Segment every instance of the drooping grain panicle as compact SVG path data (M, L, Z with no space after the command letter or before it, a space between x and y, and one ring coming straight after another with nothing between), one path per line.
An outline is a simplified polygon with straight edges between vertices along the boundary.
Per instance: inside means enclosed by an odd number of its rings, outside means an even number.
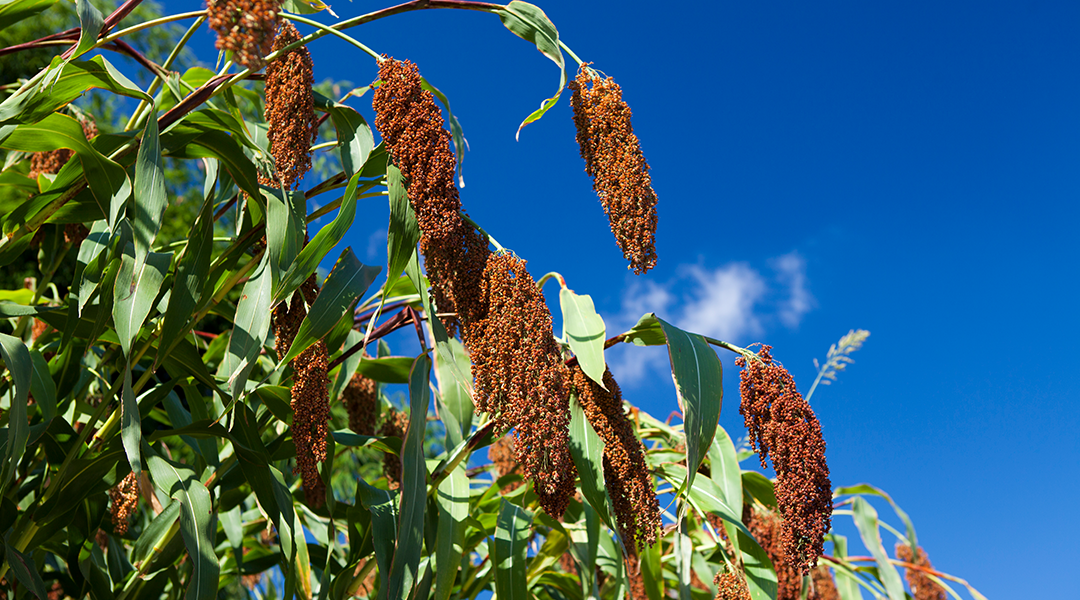
M575 80L569 83L577 139L587 172L593 179L594 187L609 218L611 229L621 250L635 272L640 275L656 265L655 234L657 225L656 196L651 184L649 168L631 124L631 110L622 99L621 88L610 78L603 78L587 66L582 64Z
M279 3L273 0L207 0L208 18L209 25L217 34L216 48L220 50L231 51L235 62L253 71L260 70L265 63L265 56L270 53L278 23Z
M781 516L771 511L744 504L742 519L747 528L768 556L773 565L777 578L778 591L776 600L801 600L801 567L789 559L784 542L784 524Z
M31 155L30 169L27 176L36 180L40 174L55 174L74 156L74 152L66 148L60 148L55 150L44 152L37 152ZM80 116L79 121L86 139L90 140L100 134L96 124L92 119Z
M751 597L745 580L742 575L727 568L724 568L715 575L714 582L717 588L717 594L714 600L750 600Z
M420 247L439 313L456 313L458 317L442 319L451 335L458 333L460 324L482 318L484 311L479 302L480 281L489 252L487 240L462 218L459 193L454 183L456 163L451 147L452 139L432 94L422 88L422 77L414 63L387 58L380 63L379 76L381 83L374 93L373 106L376 112L375 124L407 184L407 193L421 230Z
M932 580L923 571L913 568L905 568L905 578L910 588L913 600L946 600L947 596L946 590ZM917 548L917 552L913 553L911 546L902 542L897 544L896 549L897 558L902 561L926 568L933 568L922 546Z
M609 370L604 373L603 380L605 389L589 378L579 366L572 369L572 385L588 422L604 442L603 459L604 476L608 494L612 498L616 520L627 545L640 549L655 543L661 524L660 508L653 484L653 477L646 462L643 443L635 436L633 425L626 413L620 389Z
M741 409L752 447L757 450L763 467L770 456L777 476L775 487L780 513L783 518L783 540L788 559L802 574L808 574L823 552L824 537L831 527L832 493L821 427L812 409L799 392L790 373L780 365L773 362L770 346L764 346L756 358L739 357L735 363L744 368L740 373Z
M628 582L627 600L650 600L645 585L644 575L641 570L640 559L636 552L632 552L624 556L624 561Z
M481 293L488 315L479 322L469 324L466 330L466 343L473 359L474 401L478 409L493 416L497 430L505 431L513 426L515 432L515 453L526 474L530 478L545 510L553 517L561 516L575 488L576 470L568 449L569 429L569 373L553 336L551 314L535 281L527 270L525 261L508 253L490 255L483 276Z
M109 495L111 502L110 510L114 531L117 535L124 535L128 531L130 518L136 511L139 491L137 479L134 473L130 473L109 491Z
M811 588L806 600L841 600L835 581L831 572L826 566L822 564L813 569L811 573Z
M342 393L342 398L349 420L349 428L357 434L369 436L374 435L380 414L378 383L374 380L355 372Z
M408 431L409 419L408 413L391 408L384 422L377 433L381 436L400 438L403 442ZM399 489L402 479L402 463L399 456L391 453L384 453L383 458L384 474L388 481L388 488L393 489Z
M292 436L296 449L297 463L296 470L301 474L304 484L305 498L309 505L316 507L321 506L325 498L325 488L318 471L318 464L326 460L327 448L326 442L327 424L330 417L327 374L329 359L328 351L324 341L318 340L290 362L294 374L290 391L293 414ZM313 276L301 286L290 302L282 302L273 310L272 323L276 339L275 347L279 360L285 357L307 312L307 304L313 303L319 292Z
M512 436L505 435L494 442L488 449L488 457L494 466L498 477L501 478L511 474L524 475L521 465L517 461L514 449L514 440ZM524 481L516 481L507 485L504 489L507 493L523 485Z
M311 166L311 146L316 133L313 92L313 65L309 50L304 46L299 46L277 57L266 67L265 100L265 116L268 127L268 137L276 174L286 189L295 189ZM281 24L272 47L274 52L302 38L292 23L286 21ZM277 187L279 183L274 179L263 183Z

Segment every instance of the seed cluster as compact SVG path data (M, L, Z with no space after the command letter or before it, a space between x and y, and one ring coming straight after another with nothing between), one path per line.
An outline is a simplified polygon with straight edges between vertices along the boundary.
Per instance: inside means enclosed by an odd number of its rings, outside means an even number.
M481 318L484 312L478 294L480 281L489 252L487 240L462 219L460 197L454 182L456 163L451 147L451 135L444 127L444 121L432 94L422 88L422 78L413 62L387 59L380 63L379 75L381 83L374 93L373 106L376 112L375 123L406 182L408 196L421 230L420 246L439 312L457 312L458 318L445 321L450 334L456 334L460 323Z
M293 415L292 436L296 447L297 465L296 470L302 475L306 500L310 506L321 506L325 498L325 487L318 473L318 464L326 459L327 449L326 442L327 424L330 416L327 386L328 351L324 341L319 340L292 360L293 384L290 392ZM283 302L274 309L272 321L276 339L276 349L279 360L285 357L307 312L307 302L313 303L318 292L313 276L301 286L301 293L294 294L291 303Z
M648 600L649 598L645 586L644 577L641 571L640 564L640 557L635 553L632 552L624 557L629 587L628 596L628 600Z
M552 319L541 292L527 270L525 261L508 253L491 255L484 272L481 293L488 315L478 322L466 325L465 336L473 358L474 400L478 409L491 414L500 432L515 426L517 459L533 482L541 504L550 516L558 517L562 515L575 489L576 468L569 453L569 373L552 333Z
M639 549L656 542L661 523L659 503L654 490L652 474L647 465L642 442L636 437L632 423L625 412L620 389L609 370L604 373L603 380L605 389L589 378L579 366L572 369L572 385L578 395L578 400L590 424L604 442L603 459L604 476L608 494L612 500L617 523L627 545L635 545Z
M657 197L651 185L649 168L631 124L631 110L622 99L621 88L610 78L602 78L586 65L582 65L575 80L567 85L573 91L571 99L577 139L587 172L593 179L594 187L609 218L612 231L620 248L636 273L641 274L654 267L657 259L654 240L657 223Z
M123 535L127 533L129 526L129 519L137 511L138 491L138 482L134 473L130 473L115 486L109 490L109 494L111 502L111 514L114 531L117 535Z
M841 600L833 577L828 568L823 565L820 565L811 572L811 578L812 586L807 600Z
M512 436L507 435L500 438L489 447L488 454L489 459L495 467L498 477L501 478L511 474L516 474L524 476L521 466L517 461L514 451L514 440ZM523 485L523 481L516 481L505 486L506 493L512 491Z
M759 353L760 360L738 357L735 364L744 367L740 374L741 410L748 431L752 447L759 452L762 467L770 455L777 478L775 489L780 511L783 517L783 541L786 555L793 566L802 574L808 574L823 552L824 536L831 527L832 499L831 483L825 457L825 444L819 423L810 406L798 391L790 373L771 358L771 347L765 345Z
M255 72L264 65L264 58L271 50L279 19L278 15L279 3L273 0L207 0L209 26L218 34L216 49L233 52L233 61Z
M920 570L908 568L905 572L905 578L910 588L913 600L947 600L946 591ZM913 555L911 545L899 542L896 547L897 558L902 561L928 568L933 568L925 551L920 546Z
M67 148L60 148L55 150L44 152L38 152L31 155L30 170L27 175L35 181L40 174L57 174L75 153ZM99 131L94 121L87 119L79 118L86 140L90 140L98 135Z
M356 372L342 392L342 397L349 419L349 428L358 434L369 436L374 435L380 413L378 387L377 382Z
M390 413L378 432L379 436L390 437L399 437L403 443L408 429L409 417L407 413L391 408ZM383 458L384 474L388 481L388 486L390 490L399 489L402 479L402 472L403 466L399 456L391 453L384 453Z
M742 575L729 569L718 572L714 579L714 583L718 589L715 600L749 600L751 597L745 580Z
M743 522L768 556L774 567L778 582L777 600L801 600L801 565L791 561L786 551L784 540L784 525L782 517L774 512L744 505L743 512Z
M313 92L313 65L310 53L304 45L289 51L275 59L267 66L265 90L266 103L265 116L268 127L268 134L277 177L281 179L286 189L295 189L299 182L311 167L311 146L316 133ZM273 51L277 51L302 38L291 22L283 22L273 43Z

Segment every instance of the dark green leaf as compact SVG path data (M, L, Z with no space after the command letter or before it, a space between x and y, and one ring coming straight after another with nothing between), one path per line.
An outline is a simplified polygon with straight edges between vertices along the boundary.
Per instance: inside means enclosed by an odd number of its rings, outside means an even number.
M563 320L564 335L585 374L604 389L603 376L606 370L604 355L604 347L606 331L604 320L596 313L592 298L588 295L578 295L564 286L560 292L560 303Z
M339 152L343 170L350 177L360 170L368 159L375 145L371 129L363 117L354 109L346 105L337 103L317 95L316 102L328 111L337 135Z
M394 555L395 543L398 537L397 523L398 519L397 501L396 494L371 486L359 478L356 492L357 502L370 512L372 528L371 534L378 567L380 573L390 573ZM386 598L387 585L381 585L379 597Z
M106 89L114 93L144 100L152 100L117 70L102 56L96 56L88 61L73 60L63 65L60 74L47 89L32 88L16 96L10 97L0 104L0 123L32 123L37 122L65 106L88 90L94 88Z
M233 329L230 335L228 351L218 370L219 376L226 376L230 383L232 397L234 402L244 390L248 376L268 336L271 313L270 309L271 283L270 270L267 266L268 257L265 253L256 271L245 284L237 307Z
M390 214L389 226L387 232L388 242L388 268L387 275L391 278L396 277L402 273L416 249L416 245L420 237L420 231L413 209L409 200L403 179L399 169L391 164L387 164L387 174Z
M778 505L772 482L759 472L753 471L742 471L742 486L748 502L751 499L755 499L767 507L775 510Z
M32 556L20 552L5 539L5 559L20 584L28 589L41 600L48 600L44 584Z
M427 472L423 449L430 392L429 383L431 360L427 353L416 358L410 374L409 389L410 419L402 450L401 504L396 548L387 580L387 597L391 600L405 600L419 580L418 570L422 549L427 486Z
M345 314L350 312L357 298L363 295L380 271L381 267L365 266L356 258L350 247L345 249L342 253L300 326L286 356L279 363L286 364L305 350L312 344L326 336L334 326Z
M193 572L187 586L186 597L191 600L215 596L218 584L219 566L212 542L215 531L213 525L213 512L209 491L188 467L168 460L148 451L147 460L151 475L157 484L181 505L180 517L181 531L192 564Z
M526 600L528 596L527 569L528 565L527 548L533 517L531 513L503 498L497 520L492 558L495 570L495 585L497 597L502 600Z
M267 223L266 228L267 250L269 255L274 285L278 285L283 275L287 272L303 246L306 229L305 215L306 201L304 194L298 191L282 194L280 190L263 187L263 195L267 205Z
M147 120L136 161L133 210L134 214L129 214L129 220L132 224L137 268L142 261L144 256L150 249L161 227L161 221L167 205L164 175L164 169L156 115L152 113Z
M0 30L4 29L19 22L35 15L57 3L57 0L15 0L4 3L0 8Z
M130 356L132 343L153 307L172 260L172 253L149 253L144 262L139 266L132 246L128 245L125 249L114 289L113 315L117 333L125 356Z
M124 371L124 379L122 393L121 435L125 453L132 471L138 477L141 473L141 462L140 448L142 440L141 431L141 419L139 407L132 386L132 378L130 365L126 365Z
M89 0L76 0L76 11L78 15L80 23L80 37L72 58L77 58L91 49L95 44L104 24L104 18L100 11L91 4Z
M30 392L41 411L43 420L47 423L56 415L57 406L56 387L47 362L39 350L31 350L32 370L32 377L30 385Z
M351 225L355 216L357 191L360 174L352 176L348 184L337 215L333 221L321 229L302 250L290 269L285 275L280 286L274 295L274 305L285 298L301 285L315 270L317 266L329 251L340 241Z
M160 338L167 343L159 344L158 363L162 361L165 350L171 345L169 342L179 336L186 335L184 329L200 300L207 285L207 280L213 247L213 207L210 199L207 199L193 225L184 252L177 265L173 286L170 292L168 306L164 316Z
M0 474L0 493L6 490L25 449L29 433L27 418L28 397L31 387L33 372L33 362L29 351L22 341L12 336L0 333L0 353L13 381L15 392L10 401L8 416L7 442Z
M571 415L569 444L572 457L581 479L582 494L606 525L612 526L607 506L607 496L602 467L603 441L589 424L575 395L570 403Z
M440 484L436 494L436 499L439 507L436 552L435 600L446 600L450 597L458 572L464 548L466 526L465 521L469 512L469 481L465 471L465 465L461 464L451 472L447 478Z
M362 353L356 352L345 359L338 368L336 373L332 377L332 382L329 391L329 399L331 404L337 401L353 376L362 358ZM347 349L363 342L364 335L358 331L350 328L345 338L343 346ZM351 320L351 316L342 320Z

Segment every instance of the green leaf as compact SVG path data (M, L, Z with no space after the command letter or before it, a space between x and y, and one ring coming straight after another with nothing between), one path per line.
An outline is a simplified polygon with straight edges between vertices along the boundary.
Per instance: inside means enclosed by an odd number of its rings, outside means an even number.
M400 169L388 163L387 168L387 174L390 214L390 219L387 233L388 239L388 277L393 278L401 274L416 250L416 245L420 238L420 230L413 209L409 200Z
M396 548L387 580L387 598L394 600L405 600L419 580L418 570L422 549L427 486L427 473L423 450L430 391L429 383L431 360L427 353L416 358L410 375L409 388L410 420L403 446L401 459L402 465L401 504Z
M917 538L913 524L906 512L902 510L890 496L882 490L866 483L863 483L852 486L837 488L834 493L834 497L838 497L843 495L866 494L878 496L887 500L901 520L904 522L907 530L908 543L913 546L918 546Z
M348 384L362 359L361 352L356 352L345 359L337 370L333 378L329 391L329 399L331 404L337 401ZM350 348L363 342L364 335L358 331L350 328L346 336L344 344L344 348Z
M778 506L774 488L772 482L762 474L756 471L747 470L742 472L742 485L747 502L754 498L767 507L776 510Z
M670 362L678 399L683 414L687 461L689 473L686 483L687 488L692 486L696 472L712 442L717 425L722 401L722 363L702 336L685 332L657 317L666 337Z
M662 345L667 343L666 336L654 313L647 313L641 317L636 325L629 331L622 335L625 342L640 346L647 346Z
M375 145L371 129L362 115L352 108L316 94L316 104L329 112L338 140L338 148L344 173L350 177L360 170L368 159Z
M398 532L397 528L398 516L396 494L370 486L362 479L357 479L356 502L361 505L370 512L372 528L371 534L379 573L390 573ZM383 584L380 589L379 598L386 598L387 585Z
M154 517L137 538L132 551L132 561L135 567L142 572L142 564L151 559L155 550L166 537L179 517L180 509L180 503L176 501L170 501L159 514Z
M739 529L735 539L740 550L743 562L743 567L752 600L776 600L778 593L777 575L767 553L761 548L756 539Z
M465 521L469 513L469 499L470 491L469 480L465 472L465 465L461 464L450 473L439 486L435 496L439 508L436 550L435 600L446 600L450 597L458 572L464 549L466 525Z
M589 424L575 394L570 403L571 414L569 446L572 458L580 476L582 493L585 498L608 527L613 527L607 507L608 502L602 467L603 441Z
M205 486L196 476L195 472L186 466L165 459L152 452L147 452L147 462L153 479L172 498L180 503L180 530L192 564L192 575L187 584L186 597L191 600L216 596L220 568L212 543L215 532L213 525L213 511L209 492Z
M728 506L734 507L742 505L742 475L737 458L734 445L731 439L723 428L718 427L712 444L709 449L710 467L710 475L713 482L722 490L724 499Z
M141 429L141 419L139 407L132 386L131 365L126 365L124 371L124 379L122 393L121 435L125 453L132 471L138 477L141 473L141 462L140 447L142 442Z
M494 545L492 554L495 570L495 580L496 596L501 600L524 600L528 599L527 568L527 545L531 530L533 514L502 498L496 525Z
M267 251L270 256L271 271L274 285L279 285L281 278L293 264L303 245L306 228L305 214L306 200L303 192L295 191L284 194L279 190L261 187L267 206L266 229Z
M517 132L518 138L523 127L541 118L558 100L565 87L567 79L564 56L560 47L558 31L550 20L540 8L532 4L518 0L514 0L496 11L503 23L511 32L525 40L535 44L538 50L554 62L560 68L560 81L558 89L554 96L543 101L540 108L529 115L520 125Z
M30 152L41 152L64 148L74 151L79 158L90 188L103 214L109 216L109 229L115 233L121 211L131 193L131 183L124 168L99 152L87 140L80 124L75 118L54 112L38 122L18 125L0 145L6 149Z
M884 548L880 535L877 512L863 497L856 497L853 504L854 520L864 544L876 561L878 569L878 575L885 588L890 600L905 600L905 594L902 581L896 568L889 560L888 554Z
M355 371L366 377L384 383L408 383L410 370L414 359L409 357L390 356L392 357L371 358L363 357Z
M76 11L78 15L80 23L80 37L72 58L77 58L91 49L95 44L104 24L104 18L100 11L91 4L89 0L76 0Z
M312 344L326 336L334 326L345 314L350 312L356 300L365 293L380 271L380 267L366 266L357 259L349 246L344 250L323 285L316 299L298 329L289 351L279 364L284 365L304 351Z
M606 370L604 355L604 348L606 329L602 318L596 313L592 298L588 295L578 295L564 286L560 292L560 304L562 312L564 334L584 373L604 389L603 376Z
M421 85L423 89L429 91L442 103L445 108L447 116L447 121L451 133L457 164L458 182L460 187L464 188L463 167L464 153L468 146L463 134L463 130L458 120L452 112L448 98L437 88L425 79L421 77Z
M21 21L30 18L57 3L57 0L15 0L4 3L0 8L0 30L4 29Z
M280 286L274 295L274 304L279 303L301 285L315 270L317 266L329 251L340 242L355 218L357 191L360 174L356 174L349 181L337 215L333 221L321 229L302 250L292 266L285 275Z
M22 341L12 336L0 333L0 354L13 381L15 393L11 398L8 413L7 443L0 472L0 495L6 490L26 447L29 431L27 416L28 397L31 387L33 372L33 362L29 351Z
M4 541L6 562L10 567L18 582L25 587L41 600L48 600L44 584L32 556L20 552L5 539Z
M137 265L142 262L142 257L149 251L161 227L161 221L167 206L167 201L164 177L164 169L156 115L151 113L147 120L136 161L133 213L129 215L133 231Z
M153 100L118 71L103 56L96 56L88 61L73 60L63 65L59 75L48 89L33 88L15 96L10 97L0 104L0 123L34 123L39 121L65 106L90 89L97 88L108 90L114 93L148 101Z
M49 369L48 364L39 350L30 350L32 365L32 376L30 384L30 391L41 411L43 421L47 424L56 414L57 407L56 386Z
M139 266L132 245L127 245L124 251L114 290L113 316L117 333L125 356L130 357L131 345L154 305L162 284L171 264L173 253L149 253L144 262Z
M179 336L186 335L185 329L206 288L213 247L213 206L211 200L207 199L192 226L183 255L178 262L175 275L162 325L160 339L165 340L165 344L159 344L158 363L162 362L166 349L171 345L169 342Z
M527 585L531 588L543 574L549 570L570 550L570 538L563 532L558 529L552 529L546 537L543 544L529 563L527 573Z
M658 542L645 548L640 554L639 564L646 593L650 600L664 600L665 596L665 581L663 576L662 557L662 543Z
M474 405L468 391L451 372L454 366L461 372L470 373L471 361L463 345L456 338L449 338L446 343L452 350L452 354L448 355L436 348L435 356L436 376L439 383L441 410L440 415L443 419L446 430L448 448L456 447L471 433L474 414ZM450 365L449 361L455 361L456 365Z
M835 568L835 581L838 593L841 600L864 600L859 587L858 579L854 575L843 569ZM830 537L833 544L833 556L841 561L846 561L847 555L847 537L832 533Z
M237 308L225 360L220 365L218 371L219 376L227 376L230 382L232 398L236 400L244 389L250 372L268 336L271 314L270 306L271 284L270 270L267 266L268 256L265 253L256 271L245 284Z
M691 567L693 551L693 542L687 532L686 518L674 534L674 550L675 568L679 583L679 600L692 600L691 589Z

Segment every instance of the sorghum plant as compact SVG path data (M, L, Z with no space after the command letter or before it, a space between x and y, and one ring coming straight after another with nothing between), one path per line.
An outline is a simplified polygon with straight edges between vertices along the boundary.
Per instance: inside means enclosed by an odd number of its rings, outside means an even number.
M903 567L914 598L939 598L956 578L932 569L906 516L893 559L883 547L878 515L867 498L892 499L868 485L833 489L826 459L827 423L822 423L767 345L757 352L676 328L651 312L629 331L609 336L588 295L575 293L557 272L534 279L524 256L500 245L469 217L456 178L462 144L459 125L414 62L379 54L354 37L362 24L423 8L465 9L489 13L556 63L566 81L566 54L579 64L564 118L573 119L580 151L619 247L638 275L656 266L657 201L645 156L616 81L571 52L540 8L517 0L504 5L466 0L417 0L326 24L312 16L327 7L316 1L208 0L205 9L135 23L129 16L140 0L129 0L107 15L78 0L79 26L0 49L0 56L56 50L53 62L28 79L0 82L0 140L6 213L0 216L0 265L38 265L36 276L0 300L0 426L0 597L97 599L254 597L347 598L530 598L856 599L860 586L890 600L904 600ZM605 361L605 349L620 343L669 346L682 423L663 422L630 404ZM357 110L358 94L333 98L317 93L310 45L330 34L356 46L358 74L371 82L375 132ZM364 265L346 248L325 277L315 273L364 208L361 199L389 200L386 269ZM749 448L737 447L719 424L722 366L714 348L737 354ZM195 31L212 28L223 55L214 72L198 66L176 77L171 70ZM161 65L127 42L137 33L180 23L189 27ZM177 185L201 200L180 241L160 239ZM124 98L124 118L95 120L76 105L89 89ZM853 333L832 350L819 378L833 379L867 336ZM846 539L830 530L835 516L851 514L870 556L851 556ZM30 19L49 2L16 0L1 6L4 26ZM564 335L557 337L543 285L558 281ZM388 355L383 338L400 329L417 335L398 355ZM113 63L118 52L147 73L140 88ZM165 160L186 165L191 181L165 181ZM329 169L312 169L314 146L337 151ZM776 478L739 466L756 452ZM556 110L557 94L523 124ZM77 265L69 277L57 269L67 256ZM307 229L324 214L331 223Z

